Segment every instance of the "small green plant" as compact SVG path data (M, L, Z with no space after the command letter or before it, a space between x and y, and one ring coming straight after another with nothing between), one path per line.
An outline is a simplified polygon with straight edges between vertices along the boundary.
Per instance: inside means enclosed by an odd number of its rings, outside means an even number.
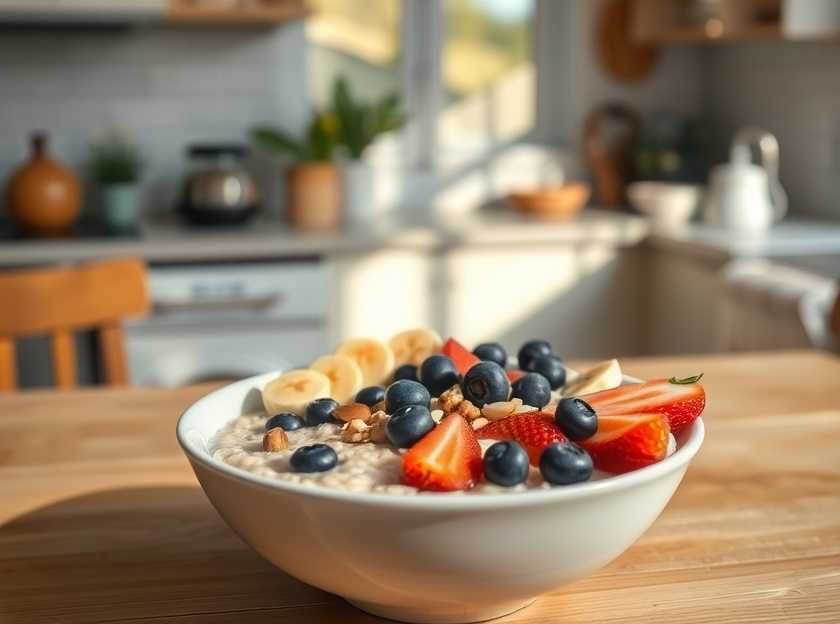
M117 130L110 130L90 146L90 167L93 177L100 185L131 184L138 182L141 176L144 163L140 147L125 134Z
M345 78L339 77L334 83L332 93L332 104L333 112L338 120L340 142L354 159L360 159L367 148L380 134L401 128L405 120L400 104L399 96L395 93L387 95L376 101L366 102L355 99Z
M258 127L252 130L252 138L257 145L268 152L289 157L298 163L331 161L338 142L339 134L338 121L335 115L329 112L314 115L303 137L299 139L284 131L276 128L264 126Z

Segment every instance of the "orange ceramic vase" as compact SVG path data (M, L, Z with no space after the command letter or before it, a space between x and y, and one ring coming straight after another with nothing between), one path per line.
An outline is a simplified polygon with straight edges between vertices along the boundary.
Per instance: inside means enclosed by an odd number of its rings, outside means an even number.
M47 154L47 137L42 134L35 134L32 139L32 154L29 162L14 173L10 180L7 192L7 202L10 216L23 233L36 236L54 236L64 234L69 230L79 213L81 204L81 191L78 179L71 170L50 159Z
M300 164L289 169L287 173L287 208L289 221L293 226L308 230L331 230L337 228L341 221L342 211L341 177L339 169L332 163L313 162Z

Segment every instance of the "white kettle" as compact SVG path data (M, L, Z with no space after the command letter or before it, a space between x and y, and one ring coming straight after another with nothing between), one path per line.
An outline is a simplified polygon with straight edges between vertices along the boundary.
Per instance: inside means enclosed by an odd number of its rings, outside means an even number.
M757 128L748 127L738 131L731 149L730 162L716 166L711 172L705 202L705 221L710 224L743 232L764 232L784 216L787 210L787 197L778 179L779 157L779 147L776 138L768 132ZM758 145L760 156L760 164L752 163L751 145Z

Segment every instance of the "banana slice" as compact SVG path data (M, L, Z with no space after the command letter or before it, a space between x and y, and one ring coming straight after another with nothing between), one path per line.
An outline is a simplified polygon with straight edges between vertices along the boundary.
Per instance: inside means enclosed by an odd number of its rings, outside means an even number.
M325 355L312 363L309 368L322 373L330 379L330 393L333 399L343 404L354 398L356 394L363 386L363 377L361 369L354 359L341 355Z
M433 330L426 328L419 328L401 332L392 337L389 342L390 347L394 354L395 364L397 366L408 363L418 366L429 356L440 352L442 345L441 337Z
M353 359L361 370L363 386L378 385L383 385L391 374L394 367L394 357L390 348L381 341L369 338L357 338L346 341L339 346L335 354Z
M617 387L621 385L622 381L622 372L618 360L614 359L598 363L596 366L580 374L563 388L562 396L576 396L588 394Z
M271 381L264 387L262 395L264 407L269 415L281 412L292 412L303 417L307 404L315 399L330 396L330 379L324 374L315 370L303 369L288 372Z

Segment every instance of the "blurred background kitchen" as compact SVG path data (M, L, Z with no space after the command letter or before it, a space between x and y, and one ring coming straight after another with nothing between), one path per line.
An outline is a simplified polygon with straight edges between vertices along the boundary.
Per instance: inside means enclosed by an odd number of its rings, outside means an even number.
M546 338L564 355L575 358L785 348L838 349L840 326L836 281L840 272L840 0L0 0L0 177L5 188L0 213L0 274L130 256L146 261L149 313L124 323L129 382L170 385L304 364L353 334L386 338L403 328L429 325L468 344L497 339L511 349L532 336ZM26 332L13 340L19 386L52 385L50 340ZM96 332L75 333L78 382L101 381Z

